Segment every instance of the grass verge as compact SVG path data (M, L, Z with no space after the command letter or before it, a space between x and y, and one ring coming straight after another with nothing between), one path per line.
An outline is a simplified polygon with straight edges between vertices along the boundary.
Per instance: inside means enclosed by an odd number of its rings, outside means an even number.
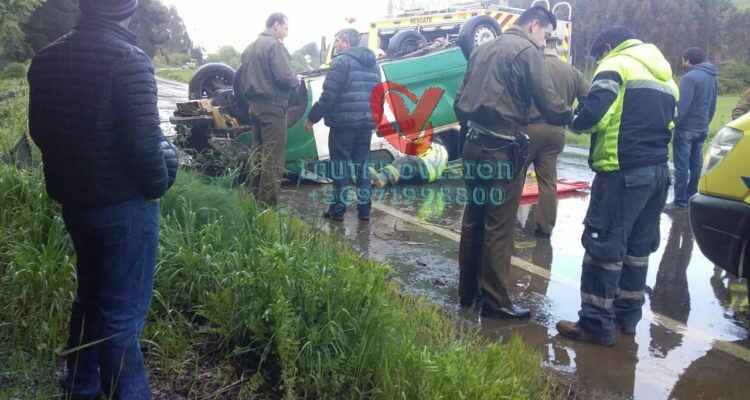
M433 305L400 292L396 284L388 280L389 267L363 259L342 244L340 236L324 234L294 217L259 208L243 191L230 189L225 183L183 172L161 204L161 243L153 303L142 341L155 392L183 398L294 398L349 399L543 399L549 397L550 387L541 370L539 356L515 338L505 345L493 343L475 331L463 328ZM46 196L40 170L23 170L0 164L0 294L0 399L17 397L47 399L58 393L55 380L65 343L67 319L75 288L74 253L59 212L59 206Z

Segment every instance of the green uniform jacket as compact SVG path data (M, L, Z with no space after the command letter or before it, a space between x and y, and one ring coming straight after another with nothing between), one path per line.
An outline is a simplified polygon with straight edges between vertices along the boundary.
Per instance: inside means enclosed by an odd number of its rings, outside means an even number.
M291 63L291 57L282 42L274 37L270 30L265 30L259 37L244 50L241 59L241 65L237 72L240 76L238 81L241 94L251 103L275 104L284 107L288 106L292 91L298 87L300 82L293 70Z
M512 27L495 40L477 47L471 54L463 82L456 95L454 106L459 121L472 120L488 128L501 132L517 129L528 124L530 107L534 104L550 125L564 125L571 117L571 110L560 95L556 92L541 50L518 28Z
M679 90L673 79L670 65L656 46L632 39L620 44L599 62L590 91L570 126L575 132L592 131L592 141L589 158L590 167L597 172L617 171L668 162L668 148L679 95Z
M573 103L577 98L581 103L590 89L590 84L579 70L567 63L561 60L557 56L550 54L545 54L545 58L556 92L561 95L568 106L572 106ZM535 106L530 113L530 123L543 122L544 118Z

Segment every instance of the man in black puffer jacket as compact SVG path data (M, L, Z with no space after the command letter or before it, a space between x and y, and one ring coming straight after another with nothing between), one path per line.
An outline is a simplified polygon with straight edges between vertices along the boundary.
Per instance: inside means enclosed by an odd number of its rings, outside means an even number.
M305 129L311 132L315 123L325 117L325 124L330 127L328 143L331 161L330 177L334 186L334 198L324 216L334 220L343 220L346 209L348 185L351 181L350 172L350 163L354 164L356 173L358 206L358 217L363 220L369 220L371 207L371 196L372 180L367 167L369 162L372 133L375 126L370 107L370 100L373 90L381 81L379 70L374 52L366 47L359 47L360 36L355 29L345 29L337 34L334 44L338 56L334 59L324 81L322 94L309 113Z
M29 126L31 136L41 151L48 195L62 204L63 218L77 254L77 291L71 314L68 348L80 348L68 356L68 374L62 385L69 396L78 399L97 398L102 393L114 399L150 399L151 395L138 341L151 302L159 236L159 200L174 181L177 169L177 156L174 147L166 141L161 131L157 103L157 90L153 67L147 55L136 46L136 36L125 28L138 5L137 0L80 0L81 17L74 30L38 52L32 61L28 75L30 85Z

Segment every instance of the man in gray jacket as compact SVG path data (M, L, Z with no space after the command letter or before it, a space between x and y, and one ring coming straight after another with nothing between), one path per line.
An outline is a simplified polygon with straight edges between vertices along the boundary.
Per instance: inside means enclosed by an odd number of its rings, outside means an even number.
M241 65L236 74L240 74L238 85L241 96L250 103L249 114L253 124L253 154L251 158L251 188L256 198L267 205L276 207L280 190L280 180L284 171L285 159L284 150L287 136L286 113L291 95L300 84L291 64L291 57L282 42L288 33L288 18L280 13L274 13L267 18L266 29L259 36L257 40L249 45L244 51L241 57Z
M536 213L536 228L534 232L535 236L549 239L556 222L557 208L557 160L565 145L565 138L564 127L547 124L539 111L534 106L529 113L529 123L525 130L530 139L530 145L529 156L525 165L525 170L533 163L539 189L538 202ZM577 98L580 102L588 93L590 85L581 72L571 65L561 60L557 54L557 45L563 41L561 37L551 36L547 38L544 50L545 58L556 92L560 94L569 107Z

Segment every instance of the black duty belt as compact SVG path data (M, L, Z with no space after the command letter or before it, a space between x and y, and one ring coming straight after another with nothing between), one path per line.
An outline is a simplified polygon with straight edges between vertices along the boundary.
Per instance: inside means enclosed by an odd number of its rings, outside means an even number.
M505 132L497 132L489 129L485 127L480 124L473 121L468 121L468 127L483 135L495 138L513 141L517 140L517 136L515 133Z

